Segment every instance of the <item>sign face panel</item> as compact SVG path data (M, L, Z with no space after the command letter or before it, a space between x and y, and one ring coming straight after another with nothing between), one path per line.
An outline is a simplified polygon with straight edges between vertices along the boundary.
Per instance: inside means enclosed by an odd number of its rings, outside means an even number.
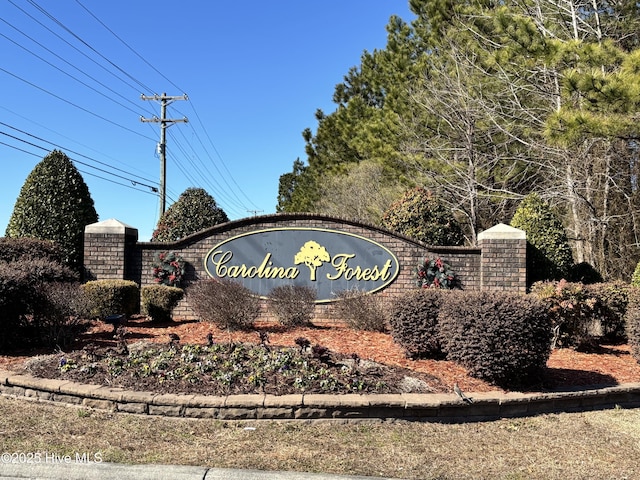
M233 237L218 244L209 251L204 260L207 274L215 279L225 279L237 281L257 295L267 298L274 287L285 285L309 286L317 291L317 302L327 302L335 300L338 292L350 289L371 293L386 287L396 278L399 272L399 263L394 254L380 244L360 236L336 230L291 227L259 230Z

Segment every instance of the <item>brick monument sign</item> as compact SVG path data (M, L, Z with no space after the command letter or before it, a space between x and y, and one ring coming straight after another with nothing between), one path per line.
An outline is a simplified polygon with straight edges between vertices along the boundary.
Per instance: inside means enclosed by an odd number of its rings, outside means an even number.
M312 286L317 292L316 320L330 320L329 307L338 292L348 289L357 289L371 294L392 297L416 287L416 268L427 258L440 258L452 267L463 290L498 290L526 293L526 237L525 232L503 224L497 225L479 234L477 247L456 247L430 246L378 227L338 218L311 214L276 214L238 220L218 225L171 243L138 242L138 230L113 219L89 225L85 228L84 267L86 280L120 279L132 280L142 287L154 283L152 263L157 252L173 251L186 261L185 283L207 278L230 279L241 283L261 298L266 299L274 287L287 284ZM187 298L174 310L174 319L185 319L194 317Z

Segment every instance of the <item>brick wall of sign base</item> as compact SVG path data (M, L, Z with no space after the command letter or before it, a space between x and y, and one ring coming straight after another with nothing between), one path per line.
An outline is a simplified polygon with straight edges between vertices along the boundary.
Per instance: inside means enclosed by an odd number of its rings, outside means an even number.
M526 236L523 231L501 224L495 226L479 234L477 247L433 247L374 226L333 217L305 214L277 214L243 219L219 225L172 243L156 243L138 242L138 230L113 219L86 226L85 233L84 267L86 280L122 279L134 281L142 286L153 284L152 265L155 253L162 251L174 251L186 261L186 283L209 277L204 268L205 255L220 242L244 233L271 228L293 227L337 230L365 237L387 248L397 257L401 270L395 281L375 295L391 298L415 287L415 268L426 258L439 257L451 266L458 276L463 290L499 290L520 293L526 293ZM335 322L330 303L317 305L314 322ZM195 319L194 314L185 298L174 311L174 320ZM264 301L260 320L270 320Z

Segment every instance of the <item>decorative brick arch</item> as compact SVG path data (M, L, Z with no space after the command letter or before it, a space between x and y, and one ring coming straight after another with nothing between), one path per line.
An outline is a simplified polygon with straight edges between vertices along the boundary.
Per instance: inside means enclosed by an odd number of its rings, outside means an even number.
M205 265L205 259L212 248L230 239L253 232L274 229L304 229L340 232L369 240L389 251L398 259L399 272L393 281L373 294L391 298L415 287L415 268L427 257L440 257L454 269L464 290L499 290L526 293L526 234L522 231L500 223L478 235L478 247L433 247L375 226L360 223L340 218L311 214L276 214L242 219L221 224L171 243L138 242L138 230L113 219L88 225L85 230L84 266L86 279L123 279L135 281L141 286L153 284L152 265L155 254L160 251L176 251L187 263L186 282L209 278ZM193 314L185 299L174 312L174 318L192 318ZM315 319L330 320L328 305L318 304Z

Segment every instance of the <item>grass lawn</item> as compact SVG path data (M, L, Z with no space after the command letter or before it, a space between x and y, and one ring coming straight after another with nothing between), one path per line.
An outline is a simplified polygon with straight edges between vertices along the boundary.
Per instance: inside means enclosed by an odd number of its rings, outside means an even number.
M140 464L152 463L267 470L285 470L393 477L407 479L629 479L640 478L640 409L545 415L536 417L463 424L413 423L364 423L240 422L163 418L101 412L0 397L0 452L65 454L100 453L104 462Z

